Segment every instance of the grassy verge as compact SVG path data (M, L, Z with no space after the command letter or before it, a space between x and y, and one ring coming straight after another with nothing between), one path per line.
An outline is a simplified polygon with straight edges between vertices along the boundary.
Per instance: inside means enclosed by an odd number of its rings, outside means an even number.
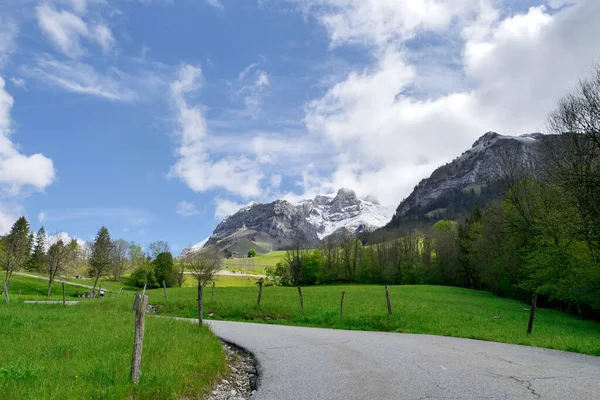
M266 267L272 267L284 259L286 251L273 251L268 253L251 258L234 258L225 260L224 263L226 269L243 271L244 272L249 272L263 274Z
M214 302L210 300L210 295L206 295L205 312L213 314L215 319L259 322L318 327L443 335L543 347L590 354L600 356L600 323L580 320L573 316L550 309L538 309L533 335L526 335L529 313L522 310L527 306L515 300L496 297L490 293L457 288L433 286L391 286L390 290L393 306L393 315L388 317L383 286L369 285L339 285L309 287L303 288L305 311L300 313L297 288L264 287L261 305L256 305L257 287L249 282L253 287L227 287L217 284ZM165 315L196 317L196 291L193 287L170 290L168 301L160 297L159 292L153 291L155 301L164 305L159 312ZM339 314L339 305L342 290L346 292L343 318Z
M211 388L217 376L227 368L219 340L206 328L200 330L197 325L147 316L140 383L136 386L129 382L134 326L134 315L131 311L131 298L86 300L75 306L22 304L22 300L27 294L18 299L13 295L10 304L0 303L0 336L2 340L2 356L0 360L0 398L7 399L166 399L201 398ZM20 289L29 293L36 291L37 283L21 277L13 280L9 292Z

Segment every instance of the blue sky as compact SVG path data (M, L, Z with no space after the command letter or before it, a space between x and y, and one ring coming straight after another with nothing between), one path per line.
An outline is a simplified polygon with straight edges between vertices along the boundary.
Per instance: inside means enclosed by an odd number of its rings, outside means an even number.
M372 195L394 208L419 180L469 147L475 139L489 130L515 135L544 130L545 117L566 89L588 73L600 50L595 28L600 8L594 1L398 0L122 0L4 0L0 6L0 231L5 233L17 216L25 213L35 230L43 223L50 233L62 232L89 241L104 223L113 235L146 245L153 240L168 240L175 252L208 236L222 217L251 201L294 200L351 186L360 196Z

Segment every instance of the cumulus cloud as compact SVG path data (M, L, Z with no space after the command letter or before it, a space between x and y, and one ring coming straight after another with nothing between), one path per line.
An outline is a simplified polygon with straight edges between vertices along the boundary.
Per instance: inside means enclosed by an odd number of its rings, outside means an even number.
M16 220L22 215L24 211L21 206L13 206L11 207L0 203L0 235L4 235L8 233Z
M245 206L245 204L241 204L230 200L217 197L214 202L215 202L215 218L222 219L237 212L239 209Z
M11 141L10 137L12 132L10 114L13 104L13 98L5 89L5 80L0 76L0 188L6 193L10 195L17 195L25 188L31 188L38 191L42 191L55 181L55 170L52 160L41 154L25 155L21 153L19 147Z
M490 130L516 135L539 130L561 95L581 77L586 76L600 49L600 38L594 34L600 12L600 3L589 0L571 1L567 7L551 9L545 1L526 9L509 13L496 1L415 0L408 2L393 2L382 0L302 0L305 9L326 28L332 46L360 46L375 59L367 68L354 71L330 87L323 96L306 104L306 127L327 140L333 145L335 170L329 175L304 175L301 183L306 193L347 186L355 189L361 195L374 194L384 203L396 204L409 194L415 184L439 166L458 155L483 133ZM455 85L437 90L422 91L419 85L434 66L449 76L463 76ZM422 56L427 38L442 44L426 57ZM436 79L428 81L429 85L444 84ZM457 59L457 63L448 65L447 58Z
M183 65L179 69L177 79L171 83L170 92L178 128L176 132L178 146L176 150L177 162L172 166L169 176L181 178L192 190L199 192L217 188L222 188L234 194L244 197L260 196L260 182L264 176L254 160L244 155L223 157L215 160L211 159L207 144L209 135L202 106L189 104L186 96L199 90L202 84L202 72L199 66Z
M200 212L196 206L192 203L190 203L186 201L182 201L177 204L176 209L176 214L187 217L199 215L201 213Z

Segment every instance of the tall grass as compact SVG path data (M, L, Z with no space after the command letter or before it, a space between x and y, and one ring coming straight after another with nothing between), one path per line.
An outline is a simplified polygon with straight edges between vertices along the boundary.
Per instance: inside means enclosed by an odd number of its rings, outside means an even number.
M264 287L261 305L256 305L257 287L224 287L217 284L214 302L205 294L204 311L216 319L346 329L401 332L451 336L536 346L591 354L600 356L600 324L590 321L583 321L571 315L548 309L538 309L533 334L526 335L529 313L523 310L529 306L514 300L496 297L492 293L451 287L429 286L390 286L393 314L388 317L384 287L376 285L335 285L307 287L303 288L305 312L300 312L297 288L273 287ZM158 311L164 315L192 317L197 316L196 293L195 288L183 288L170 291L168 301L155 295L155 301L165 305ZM343 318L339 314L339 305L342 291L346 292Z
M208 328L200 329L197 325L147 316L143 350L141 379L138 385L132 385L129 380L133 344L134 320L130 302L132 298L86 300L75 306L25 304L14 296L9 304L0 304L0 399L177 399L204 396L220 374L227 369L221 344ZM15 279L11 285L12 290L19 286L20 279Z

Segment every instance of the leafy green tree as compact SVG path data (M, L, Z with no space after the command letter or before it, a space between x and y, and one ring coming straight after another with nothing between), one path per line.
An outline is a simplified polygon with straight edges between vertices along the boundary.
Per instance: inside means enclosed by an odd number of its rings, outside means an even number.
M46 242L47 236L43 225L38 231L35 237L35 244L33 252L27 263L27 270L34 272L41 272L46 271Z
M111 275L113 276L113 280L117 282L125 271L127 266L127 256L130 245L129 243L123 239L119 239L112 242L112 260Z
M9 234L4 238L5 246L5 255L2 261L4 272L5 270L5 282L9 284L13 272L24 268L30 256L33 241L33 237L30 231L30 227L29 223L25 217L20 217L13 225Z
M144 287L145 285L149 288L155 288L160 287L152 264L145 262L134 271L130 276L128 280L128 284L135 287Z
M46 257L46 271L49 277L48 292L47 291L48 298L51 294L51 286L57 276L66 271L70 267L71 267L76 258L79 246L75 239L72 239L67 245L60 239L49 247Z
M257 256L257 252L256 249L250 249L248 252L248 257L250 258L255 257Z
M98 232L92 245L92 251L89 263L90 264L89 271L89 275L95 278L92 293L95 293L95 289L98 281L101 276L106 276L111 272L111 268L113 261L113 246L108 229L103 226Z
M174 271L174 264L172 255L168 252L164 252L158 254L152 262L152 266L154 270L155 275L159 285L164 281L169 288L174 285L176 281L176 277Z

